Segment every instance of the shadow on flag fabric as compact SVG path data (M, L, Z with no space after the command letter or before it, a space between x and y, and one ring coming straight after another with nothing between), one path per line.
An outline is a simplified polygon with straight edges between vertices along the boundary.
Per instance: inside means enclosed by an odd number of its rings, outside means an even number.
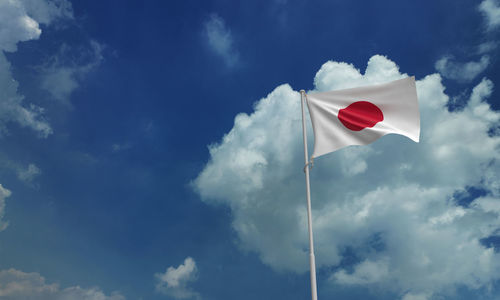
M366 145L387 134L393 133L406 136L414 141L419 143L420 127L420 119L415 80L414 76L382 84L341 90L306 94L307 103L312 122L315 140L312 159L350 145Z

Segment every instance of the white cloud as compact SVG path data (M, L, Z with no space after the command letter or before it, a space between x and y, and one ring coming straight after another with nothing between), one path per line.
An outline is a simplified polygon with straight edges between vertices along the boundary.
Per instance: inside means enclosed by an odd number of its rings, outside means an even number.
M438 60L435 64L436 70L440 72L444 77L462 82L470 82L480 74L488 67L490 63L490 59L488 55L483 55L479 61L472 61L464 63L453 61L453 58L449 56L445 56Z
M19 168L17 171L17 177L21 180L27 183L31 183L34 179L36 177L40 175L41 174L41 170L34 164L29 164L27 168L23 169Z
M428 300L430 295L425 293L417 294L408 293L403 296L402 300Z
M375 262L367 260L364 261L355 266L355 270L352 274L348 274L345 270L341 270L333 274L332 278L340 283L345 284L351 285L358 284L369 284L381 281L386 280L388 273L388 268L387 261L385 259Z
M11 192L0 184L0 231L4 230L7 227L8 223L2 220L5 214L5 198L9 197L11 194Z
M67 101L68 97L78 86L75 75L79 68L73 68L65 66L61 67L52 66L48 68L43 76L41 87L47 91L56 99L63 102Z
M234 47L234 43L232 35L230 29L226 25L223 19L216 14L212 14L209 19L204 25L204 30L206 35L207 41L209 45L215 53L222 57L228 67L233 67L238 63L239 59L239 55Z
M486 19L488 29L490 30L494 29L500 25L500 8L499 3L495 0L483 0L479 6L479 10L482 12Z
M85 49L78 49L80 61L74 59L70 62L65 62L65 57L69 57L70 48L66 45L62 46L58 54L52 57L49 62L44 65L41 69L41 77L42 75L41 87L48 92L55 99L66 105L71 105L69 99L72 92L79 87L79 80L91 71L100 65L103 60L102 52L104 47L96 41L91 41L89 47Z
M126 150L131 149L132 145L131 144L127 142L128 143L116 143L112 145L112 151L116 153L119 152Z
M487 42L481 43L477 48L477 53L480 54L485 54L493 51L498 47L498 43L497 42L489 41Z
M432 74L417 81L422 131L419 145L401 136L389 135L368 146L350 147L317 159L311 174L316 257L318 266L325 272L337 268L329 276L334 283L373 285L412 299L435 293L448 293L460 284L472 289L487 288L500 277L500 255L480 243L480 239L493 235L500 226L500 212L496 204L500 199L499 177L500 137L488 135L489 128L499 125L500 113L493 111L485 100L492 94L493 83L485 78L474 88L466 107L459 111L449 112L446 107L449 97L445 94L440 75ZM192 184L206 203L227 205L232 211L234 227L243 249L256 252L264 263L277 270L308 271L308 246L303 167L300 102L299 93L286 84L278 87L267 96L256 103L254 113L237 115L233 127L218 144L210 146L210 160ZM352 65L340 62L326 62L314 78L316 89L322 91L378 83L404 77L395 63L384 57L376 55L371 58L363 75ZM488 191L488 198L475 199L469 207L458 207L453 200L455 192L464 190L469 186L475 186ZM359 261L342 269L345 248L352 249ZM313 145L311 126L309 145Z
M10 69L10 64L7 60L4 54L0 52L0 136L9 132L8 127L8 123L15 123L23 127L27 127L37 132L40 137L46 137L52 133L52 130L49 124L43 116L44 110L41 108L31 104L27 106L24 105L23 96L19 95L17 91L18 87L18 83L13 78Z
M67 0L20 0L21 3L23 3L27 13L39 22L43 24L49 24L54 21L58 19L73 19L73 11L71 3Z
M154 274L157 280L156 289L159 292L177 299L199 298L199 294L191 289L188 284L196 280L198 272L195 261L191 257L187 257L184 261L184 264L179 265L177 268L172 267L168 267L165 273L160 273Z
M105 295L103 291L96 287L86 289L76 286L61 289L57 283L47 284L44 277L37 273L27 273L14 269L0 270L0 298L4 299L15 300L35 299L40 300L122 300L126 299L119 292L114 292L109 296Z
M10 0L0 2L0 134L9 133L7 128L9 123L16 123L21 126L30 128L37 132L40 137L46 137L52 133L52 129L43 116L43 109L31 104L27 105L23 103L23 96L18 94L18 84L14 79L11 72L11 66L3 52L15 52L17 49L17 43L30 40L39 39L41 32L39 23L43 23L48 24L56 19L60 17L71 17L71 5L65 0L50 1L40 0Z
M65 0L48 1L46 0L10 0L6 1L0 1L0 50L11 52L17 51L17 43L23 41L38 39L41 33L39 23L48 24L58 18L72 18L72 13L71 4Z
M466 83L471 81L484 71L490 64L490 57L488 54L494 51L498 47L498 43L495 41L486 41L477 46L476 54L482 55L478 61L460 62L456 61L453 56L449 55L444 56L435 63L435 68L444 77ZM490 30L496 27L500 24L500 8L498 5L497 0L483 0L479 6L479 9L483 14L487 22L488 28Z
M17 43L23 41L38 39L41 33L38 22L27 15L24 5L19 1L0 1L0 28L3 28L0 31L0 50L11 52L17 51Z

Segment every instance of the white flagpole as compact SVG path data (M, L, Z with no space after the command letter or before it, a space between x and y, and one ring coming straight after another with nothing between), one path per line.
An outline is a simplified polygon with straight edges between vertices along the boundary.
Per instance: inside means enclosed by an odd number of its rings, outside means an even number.
M306 95L304 90L300 90L301 96L302 120L303 135L304 147L304 151L305 165L304 169L306 180L306 189L307 207L308 221L309 241L309 245L310 253L309 251L310 265L310 274L311 288L312 300L317 300L317 294L316 273L315 260L313 240L312 221L311 207L310 190L310 185L309 174L310 164L308 156L307 140L306 123L306 119L304 107L305 100Z

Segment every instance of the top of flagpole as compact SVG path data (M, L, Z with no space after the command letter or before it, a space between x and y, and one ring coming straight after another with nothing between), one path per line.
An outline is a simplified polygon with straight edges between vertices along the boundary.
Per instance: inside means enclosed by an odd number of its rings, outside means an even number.
M314 165L314 158L312 155L306 163L304 167L304 171L305 173L305 169L308 168L312 169ZM304 100L307 104L307 95L305 91L306 90L301 89L300 91L301 97L301 105L302 103L302 97L304 97ZM305 120L304 118L304 122L305 124ZM303 107L302 109L304 109Z

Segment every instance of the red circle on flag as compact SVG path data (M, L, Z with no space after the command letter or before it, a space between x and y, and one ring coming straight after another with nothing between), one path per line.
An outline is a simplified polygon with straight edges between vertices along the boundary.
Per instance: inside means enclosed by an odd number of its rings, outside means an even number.
M370 102L366 101L358 101L351 104L345 108L339 110L338 118L343 125L347 128L353 131L359 131L365 128L370 128L374 126L379 122L383 121L384 117L382 111L374 104Z

